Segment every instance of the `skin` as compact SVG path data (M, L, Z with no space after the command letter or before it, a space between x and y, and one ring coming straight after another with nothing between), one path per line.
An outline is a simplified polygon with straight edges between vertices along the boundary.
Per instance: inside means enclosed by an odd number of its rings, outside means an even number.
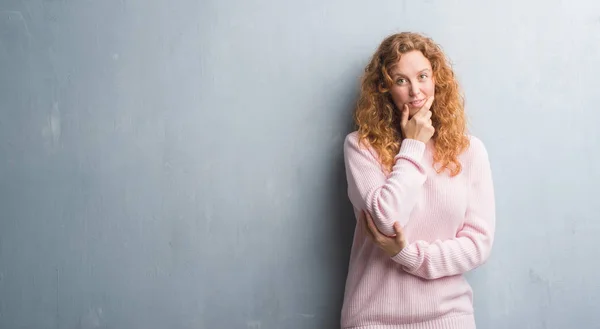
M399 253L405 248L407 244L402 231L399 223L395 222L393 227L396 234L393 236L387 236L381 233L377 228L374 223L372 218L368 212L363 212L364 223L367 233L373 242L376 244L391 257L395 256Z
M390 93L396 108L400 110L401 120L400 127L404 138L412 139L427 143L435 132L431 119L432 113L430 109L434 101L435 87L435 82L430 61L419 51L415 50L402 55L398 63L392 68L391 75L394 83L390 88ZM394 223L395 236L386 236L378 230L368 212L364 212L363 216L366 232L374 243L391 257L401 252L406 246L406 241L399 223Z
M392 69L390 73L394 83L389 90L392 99L397 109L401 110L401 129L405 138L415 139L425 143L427 143L433 135L435 130L432 125L430 109L434 101L435 85L431 63L420 51L416 50L403 54L398 62Z

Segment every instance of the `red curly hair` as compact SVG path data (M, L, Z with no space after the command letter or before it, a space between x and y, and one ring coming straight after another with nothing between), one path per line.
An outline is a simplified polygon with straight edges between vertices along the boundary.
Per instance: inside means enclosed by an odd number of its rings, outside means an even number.
M402 134L400 126L400 112L393 103L389 90L393 83L390 74L391 69L398 63L402 54L415 50L420 51L431 63L435 85L434 101L431 107L432 115L432 122L435 132L432 138L435 146L434 165L438 173L448 169L453 177L461 172L462 167L457 157L470 145L466 133L466 123L464 111L464 101L457 80L449 62L440 47L432 39L416 33L406 32L390 35L384 39L366 67L361 82L361 92L354 115L354 120L358 127L358 135L361 142L367 141L369 145L375 149L384 168L391 173L394 156L398 153L402 139Z

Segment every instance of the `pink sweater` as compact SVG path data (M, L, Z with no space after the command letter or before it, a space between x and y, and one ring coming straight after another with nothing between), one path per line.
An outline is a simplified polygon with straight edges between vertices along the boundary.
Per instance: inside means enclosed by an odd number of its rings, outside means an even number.
M438 175L432 166L433 142L427 144L411 139L403 140L391 174L384 172L373 149L358 145L358 134L354 132L346 137L344 148L349 197L358 220L354 235L341 319L341 328L396 329L475 329L471 288L462 274L483 264L489 257L493 242L495 226L495 204L492 177L486 149L479 139L470 135L470 146L459 158L464 170L457 176L451 178L447 171ZM359 217L361 210L368 210L382 234L393 235L393 221L399 221L409 245L397 255L390 257L369 239Z

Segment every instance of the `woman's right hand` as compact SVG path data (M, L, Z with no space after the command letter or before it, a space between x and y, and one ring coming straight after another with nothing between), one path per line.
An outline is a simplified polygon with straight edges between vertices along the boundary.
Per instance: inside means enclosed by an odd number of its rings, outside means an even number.
M404 105L401 115L401 128L404 138L412 139L427 143L433 135L435 131L431 119L432 113L430 109L435 97L431 96L419 111L413 115L413 116L409 121L409 112L408 105Z
M407 244L403 231L398 222L394 222L393 227L396 235L390 237L383 234L379 231L377 227L374 223L372 218L368 212L363 211L363 215L365 222L365 229L367 233L375 244L377 245L391 257L393 257L403 250Z

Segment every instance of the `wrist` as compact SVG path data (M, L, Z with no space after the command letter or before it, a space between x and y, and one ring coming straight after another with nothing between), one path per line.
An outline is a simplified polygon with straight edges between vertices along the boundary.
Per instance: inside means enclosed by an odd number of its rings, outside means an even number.
M399 152L397 156L405 156L410 158L419 159L422 157L426 148L426 144L423 142L415 139L409 138L404 138L401 142L400 148Z
M414 270L418 266L419 258L418 251L413 243L413 245L409 246L408 245L395 255L391 259L397 263L405 267L408 271Z
M405 248L395 248L390 250L386 253L390 256L389 257L393 258L399 254L401 253L401 251Z

